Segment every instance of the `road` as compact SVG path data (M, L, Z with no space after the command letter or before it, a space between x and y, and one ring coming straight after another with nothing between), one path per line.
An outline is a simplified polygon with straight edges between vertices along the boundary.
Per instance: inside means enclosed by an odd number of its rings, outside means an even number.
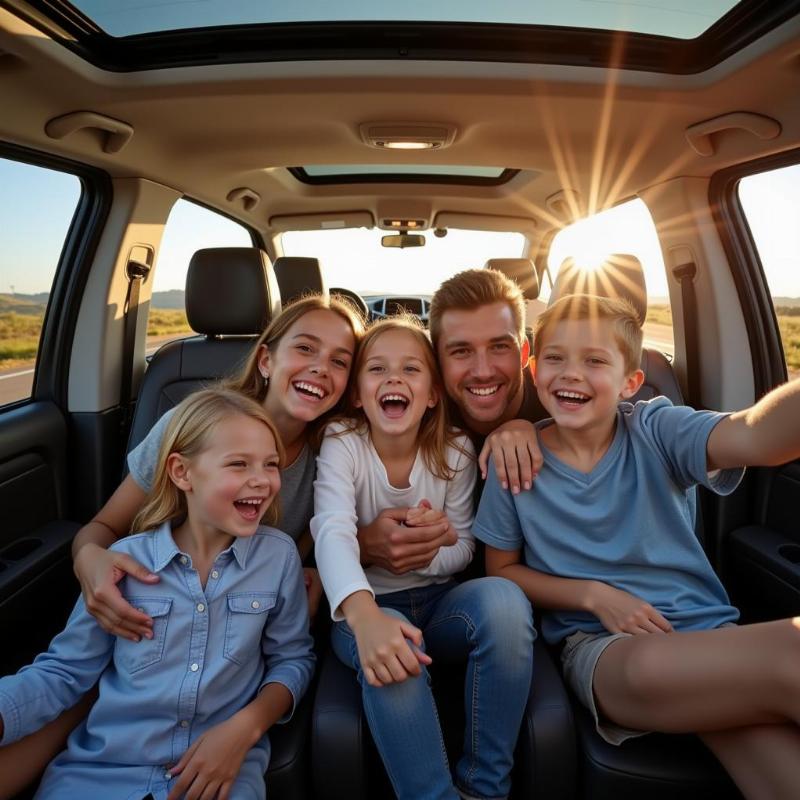
M33 364L9 370L0 370L0 406L21 399L29 397L31 393L34 375ZM174 339L186 337L187 334L148 337L146 355L151 355L160 346L166 342Z

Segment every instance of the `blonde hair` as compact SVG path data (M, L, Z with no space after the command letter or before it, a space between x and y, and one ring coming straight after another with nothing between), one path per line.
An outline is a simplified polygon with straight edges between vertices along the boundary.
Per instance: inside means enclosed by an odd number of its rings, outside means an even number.
M565 295L538 317L534 332L534 356L538 357L545 335L555 324L564 320L607 320L612 323L614 339L623 357L626 373L630 374L640 368L643 335L637 312L628 300L619 298L609 298L586 294Z
M195 458L207 448L209 439L215 426L234 415L239 414L264 424L274 437L279 459L279 468L283 465L285 457L280 437L273 423L261 405L237 391L222 387L200 390L190 395L178 404L166 428L161 443L152 487L145 504L132 523L132 531L151 530L166 522L184 518L187 512L185 493L174 484L168 475L167 460L172 453L176 453L187 459ZM272 501L262 519L262 524L275 525L280 517L280 504L277 495Z
M515 282L499 271L492 269L471 269L459 273L442 283L433 296L429 312L429 329L434 348L438 348L438 342L441 335L441 320L444 313L449 310L473 310L489 304L501 302L506 303L511 311L518 342L522 343L525 337L525 301L521 290Z
M443 384L430 339L418 319L409 313L374 322L368 328L359 346L352 373L357 386L357 377L364 365L371 346L379 337L388 332L396 330L408 332L420 345L424 355L424 360L431 376L432 385L440 398L433 408L427 408L423 415L417 437L417 441L426 467L434 476L443 480L451 480L458 471L450 467L447 458L447 447L454 447L463 453L469 454L458 441L460 431L449 426ZM369 431L369 424L363 409L356 407L351 396L346 417L340 419L350 430Z

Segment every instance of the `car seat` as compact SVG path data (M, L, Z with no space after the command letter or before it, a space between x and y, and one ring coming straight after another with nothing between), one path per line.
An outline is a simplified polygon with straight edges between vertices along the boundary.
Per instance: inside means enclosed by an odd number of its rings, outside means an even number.
M283 307L307 293L320 293L324 296L328 297L328 292L318 259L309 257L297 257L281 256L274 261L273 268L279 289Z
M129 450L140 442L160 416L192 392L233 373L243 365L254 343L280 308L280 295L275 277L266 254L258 248L210 248L197 251L191 259L186 280L186 311L190 326L198 335L164 344L153 356L141 385L129 439ZM302 800L310 795L308 788L307 735L310 723L311 701L310 690L287 724L275 726L270 732L271 756L266 778L269 796L290 800Z

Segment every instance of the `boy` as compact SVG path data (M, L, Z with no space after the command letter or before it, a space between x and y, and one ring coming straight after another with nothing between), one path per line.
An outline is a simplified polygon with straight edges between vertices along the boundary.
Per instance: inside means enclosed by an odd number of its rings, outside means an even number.
M642 332L628 302L574 294L558 301L539 318L535 334L535 380L539 397L552 419L537 425L545 461L532 491L514 495L502 489L490 472L473 530L487 545L487 573L513 579L545 614L542 632L551 644L561 644L565 679L594 716L599 733L613 744L648 731L697 732L722 762L747 797L797 797L796 767L800 753L800 620L784 620L740 627L733 624L738 617L694 535L693 485L700 484L723 495L736 489L744 464L773 465L800 457L800 380L777 388L748 410L729 415L672 406L664 397L634 405L618 403L634 396L644 378L639 366Z

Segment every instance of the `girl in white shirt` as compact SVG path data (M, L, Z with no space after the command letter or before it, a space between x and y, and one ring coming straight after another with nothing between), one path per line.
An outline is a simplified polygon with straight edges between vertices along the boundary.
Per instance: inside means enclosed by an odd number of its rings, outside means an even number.
M331 641L338 657L357 671L368 723L397 796L401 799L505 798L509 794L513 751L530 687L533 633L530 605L516 586L502 579L484 578L459 584L452 577L471 561L475 544L470 530L475 476L474 452L466 435L448 427L442 386L429 338L414 318L396 317L373 324L358 351L354 367L353 418L329 425L318 459L314 517L311 523L317 564L335 621ZM398 574L361 563L356 530L386 508L407 507L406 526L445 521L455 530L455 544L442 548L425 568ZM467 720L462 754L451 777L427 670L431 662L467 661L465 699Z

